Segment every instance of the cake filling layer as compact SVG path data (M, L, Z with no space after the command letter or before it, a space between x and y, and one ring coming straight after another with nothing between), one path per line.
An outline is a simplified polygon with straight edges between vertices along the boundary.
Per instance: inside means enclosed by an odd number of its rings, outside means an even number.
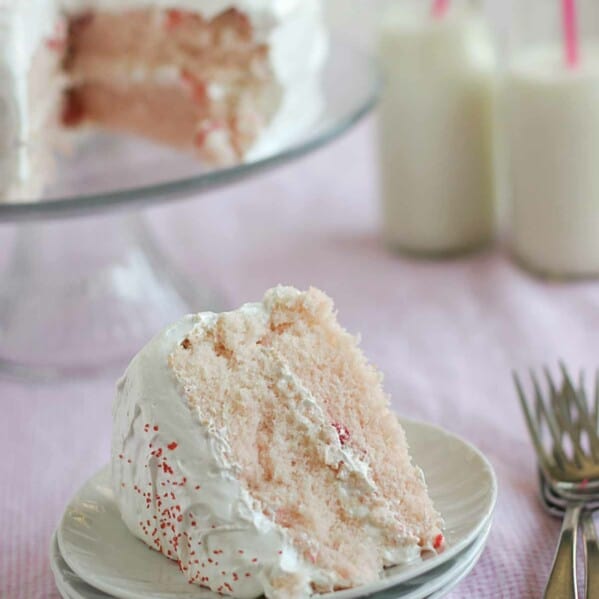
M80 125L86 121L119 131L128 131L183 149L198 152L204 161L223 165L239 162L254 143L276 111L282 95L268 62L268 47L255 41L250 20L233 8L208 21L199 15L178 10L161 11L150 9L124 13L90 13L71 19L65 68L71 82L66 115L78 114L79 119L64 120L68 125Z

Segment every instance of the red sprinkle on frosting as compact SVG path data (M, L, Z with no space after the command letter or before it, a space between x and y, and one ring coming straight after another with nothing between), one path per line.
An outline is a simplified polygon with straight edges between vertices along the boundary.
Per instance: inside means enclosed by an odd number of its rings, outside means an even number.
M333 422L332 425L337 432L340 442L342 446L346 444L350 439L351 435L349 429L343 424L335 422Z

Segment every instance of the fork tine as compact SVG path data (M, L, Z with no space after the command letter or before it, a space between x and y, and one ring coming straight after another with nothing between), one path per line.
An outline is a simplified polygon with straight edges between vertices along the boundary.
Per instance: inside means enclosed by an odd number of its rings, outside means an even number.
M541 466L544 470L548 470L551 464L551 460L544 448L537 428L529 407L528 403L518 376L514 371L512 374L518 397L525 417L525 421Z
M584 389L584 374L581 370L579 377L579 387L576 389L570 377L564 364L560 362L560 368L569 391L575 402L578 409L578 416L584 416L587 425L594 428L590 420L590 416L587 403L585 390ZM593 430L591 434L596 434Z
M560 445L565 454L566 453L563 441L564 436L570 437L574 455L572 456L566 454L568 463L566 467L573 466L577 468L581 468L584 460L584 455L580 447L577 447L578 440L572 419L570 407L570 403L566 400L567 386L564 381L559 389L558 389L554 382L548 367L544 367L544 372L550 387L552 411L559 428L561 441Z
M595 380L594 403L595 428L596 432L599 431L599 369L597 369L595 375Z
M590 412L589 407L590 403L587 396L586 387L584 383L584 373L582 370L579 376L579 388L576 393L578 404L583 412L578 414L580 415L584 421L584 429L587 434L592 456L595 460L599 461L599 436L597 432L597 428L594 416L595 412Z
M569 380L570 391L574 398L578 409L579 417L582 416L585 424L585 429L589 436L591 442L596 442L599 440L597 434L597 429L589 411L589 406L586 391L584 384L584 373L581 371L579 378L579 386L578 391L574 388L570 379ZM567 373L565 366L561 364L562 373Z
M562 376L562 384L560 396L561 401L564 408L564 412L567 416L572 432L578 433L577 425L579 413L578 399L575 386L570 375L563 362L559 361L559 366Z
M529 374L533 383L537 413L542 415L547 423L553 442L553 454L555 459L559 462L560 466L564 466L568 462L568 458L563 449L561 435L558 426L551 410L548 410L544 402L538 379L531 368ZM549 374L545 368L546 376Z
M572 415L572 407L568 397L569 388L567 382L563 379L556 400L559 405L565 420L567 429L571 429L574 425L574 421Z
M544 366L543 370L550 390L550 395L551 411L556 422L560 433L560 447L562 447L562 438L564 434L569 434L569 429L571 425L571 421L569 415L566 410L564 404L560 397L562 393L561 390L558 390L555 384L548 368Z
M592 457L595 461L599 462L599 436L597 435L596 428L594 425L594 420L592 416L588 415L587 419L587 423L585 429L589 442L589 447ZM586 402L586 393L584 396Z
M587 392L587 386L582 386L580 392L581 400L585 406L585 411L589 437L593 448L599 450L599 431L596 420L597 414L597 387L594 391L595 397L592 405ZM595 455L596 459L599 459L599 455Z
M557 389L550 372L546 365L543 369L550 391L550 400L553 414L558 424L562 431L566 431L570 423L568 415L565 412L564 407L559 400L560 391Z
M587 457L580 441L582 425L584 424L585 416L585 412L588 418L588 412L585 408L579 396L567 370L564 364L560 361L560 368L563 378L563 393L559 395L567 407L567 411L570 417L570 426L568 432L572 442L577 463L581 467L587 459ZM574 421L572 415L572 404L576 405L578 418ZM595 436L592 425L589 434L589 438ZM589 429L588 425L585 429Z
M579 433L573 420L570 407L570 403L566 396L568 389L566 384L563 380L559 389L556 385L549 369L546 365L543 369L550 388L552 413L558 428L560 441L559 446L561 450L566 457L564 463L564 469L568 469L574 467L578 469L582 467L585 459L584 453L580 444ZM573 455L570 455L566 450L564 443L564 437L570 437Z

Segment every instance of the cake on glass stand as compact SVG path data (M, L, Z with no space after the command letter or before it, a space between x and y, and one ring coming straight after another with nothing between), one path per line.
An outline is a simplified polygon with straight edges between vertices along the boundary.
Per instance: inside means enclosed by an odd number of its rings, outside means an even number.
M253 176L304 155L324 145L351 128L375 106L382 82L374 60L349 42L333 38L323 77L325 107L321 117L302 137L271 155L228 168L210 169L179 153L132 137L101 133L91 134L76 152L59 160L57 175L40 200L0 204L0 226L16 225L16 234L5 269L0 275L0 374L25 379L59 379L91 376L123 367L157 330L186 313L226 308L215 290L200 284L190 284L161 250L143 221L143 209L161 202L205 197L213 190Z

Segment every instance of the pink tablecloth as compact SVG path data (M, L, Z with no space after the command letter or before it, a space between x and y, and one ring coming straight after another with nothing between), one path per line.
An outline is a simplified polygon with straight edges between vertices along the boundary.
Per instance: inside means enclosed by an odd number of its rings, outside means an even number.
M488 548L472 575L451 596L480 599L539 597L552 557L559 525L544 514L536 500L534 461L510 381L510 371L564 359L574 367L595 365L599 346L599 284L550 285L528 277L496 251L450 262L427 263L393 255L382 248L377 233L377 188L370 122L333 146L295 164L202 201L160 208L151 215L171 249L192 276L208 276L221 288L231 305L260 298L265 289L279 282L305 287L312 284L325 289L337 302L340 320L350 331L362 333L364 350L382 369L396 410L402 414L435 422L475 443L492 460L500 481L500 499ZM87 478L108 461L113 380L50 386L30 386L2 381L0 385L0 597L14 599L57 598L47 560L49 540L67 500ZM0 256L7 254L9 235L0 227Z

